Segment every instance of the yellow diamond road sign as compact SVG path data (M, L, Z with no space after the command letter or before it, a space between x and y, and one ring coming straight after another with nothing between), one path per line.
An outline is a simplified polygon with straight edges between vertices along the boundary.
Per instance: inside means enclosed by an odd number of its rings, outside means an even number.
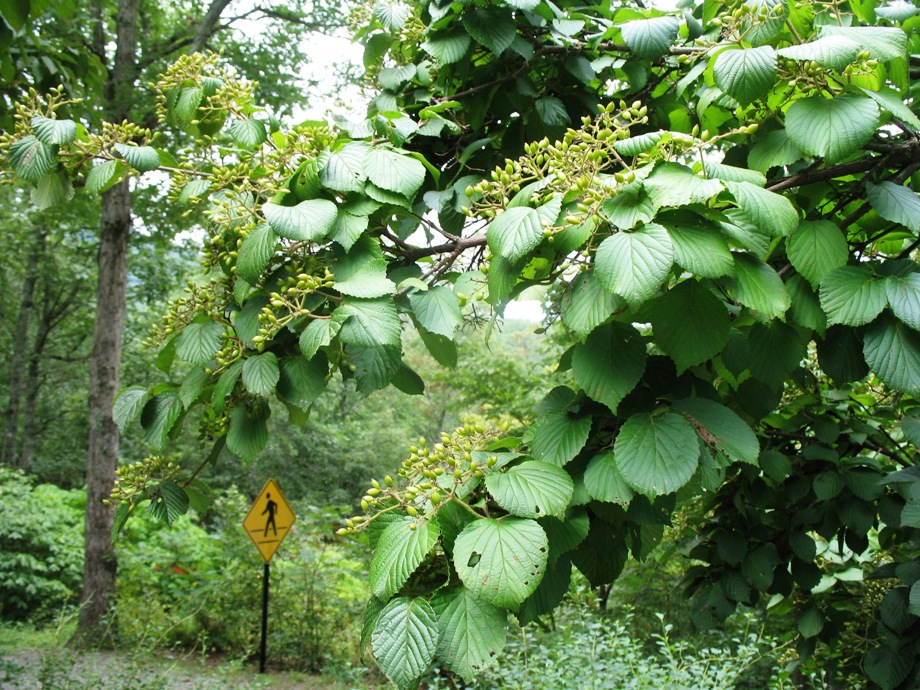
M242 524L247 533L261 554L265 562L269 562L296 519L294 513L284 497L277 484L273 479L269 479L254 502Z

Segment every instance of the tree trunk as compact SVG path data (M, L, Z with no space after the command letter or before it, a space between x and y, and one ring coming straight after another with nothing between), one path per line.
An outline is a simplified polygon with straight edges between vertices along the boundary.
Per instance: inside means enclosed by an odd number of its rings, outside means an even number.
M131 224L131 195L128 181L124 180L103 195L100 228L97 296L93 348L90 365L88 460L86 473L87 495L85 522L85 552L84 575L77 640L85 644L104 643L113 631L108 614L113 603L115 590L116 560L111 535L114 515L112 509L102 502L111 496L119 453L119 432L113 417L113 403L118 389L126 303L127 247Z
M35 308L34 298L37 279L39 259L44 252L47 229L36 226L36 234L28 255L13 340L13 349L10 359L10 374L8 404L4 412L3 441L0 450L0 463L10 466L20 466L18 455L21 402L23 387L23 374L28 356L28 332L31 318Z

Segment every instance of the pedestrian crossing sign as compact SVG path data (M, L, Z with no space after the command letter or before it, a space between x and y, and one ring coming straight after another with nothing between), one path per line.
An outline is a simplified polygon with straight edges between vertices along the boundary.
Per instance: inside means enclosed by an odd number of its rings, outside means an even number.
M268 564L296 519L292 510L274 479L269 479L255 500L242 524L247 533L264 559Z

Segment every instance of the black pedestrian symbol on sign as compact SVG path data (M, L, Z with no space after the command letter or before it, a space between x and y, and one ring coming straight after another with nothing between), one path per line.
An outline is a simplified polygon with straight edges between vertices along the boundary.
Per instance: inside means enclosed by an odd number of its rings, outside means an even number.
M275 520L275 516L277 509L277 503L271 499L271 494L267 492L266 496L267 502L265 510L262 511L262 515L268 514L265 526L263 537L268 535L269 526L273 531L274 535L277 536L277 529Z

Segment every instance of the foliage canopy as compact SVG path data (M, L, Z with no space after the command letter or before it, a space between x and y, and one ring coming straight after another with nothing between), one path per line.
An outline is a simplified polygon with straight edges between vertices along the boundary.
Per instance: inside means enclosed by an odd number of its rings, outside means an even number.
M424 383L402 358L403 332L414 327L434 359L454 365L458 327L481 302L500 315L507 302L533 286L545 286L549 324L566 347L558 363L568 382L546 393L530 425L500 430L472 424L412 448L397 477L374 483L347 529L367 527L375 551L364 637L386 675L406 688L434 661L467 678L486 666L503 643L509 611L524 623L552 611L567 588L573 565L596 586L616 579L627 558L648 556L676 512L694 541L688 581L698 626L717 625L739 605L765 601L797 612L801 656L820 643L840 644L866 593L852 582L875 577L875 632L848 646L843 659L883 688L913 687L917 683L920 592L916 395L920 392L920 233L912 57L920 48L918 10L907 3L682 2L675 11L531 0L368 4L358 20L366 65L380 87L365 120L282 127L258 108L249 85L214 57L186 56L167 69L156 86L160 119L195 139L189 150L164 150L150 130L110 125L98 135L56 116L55 101L25 103L14 131L3 138L13 171L41 205L66 200L75 176L94 192L159 167L172 175L172 203L203 209L209 222L205 258L211 280L175 303L155 337L167 381L150 389L128 388L115 404L122 426L139 417L152 446L163 449L192 410L201 409L200 433L247 462L266 446L270 398L277 398L297 424L336 373L368 393L391 384L406 393L423 393ZM167 518L181 488L195 504L195 486L148 473L143 481L121 482L120 520L141 499L161 503Z

